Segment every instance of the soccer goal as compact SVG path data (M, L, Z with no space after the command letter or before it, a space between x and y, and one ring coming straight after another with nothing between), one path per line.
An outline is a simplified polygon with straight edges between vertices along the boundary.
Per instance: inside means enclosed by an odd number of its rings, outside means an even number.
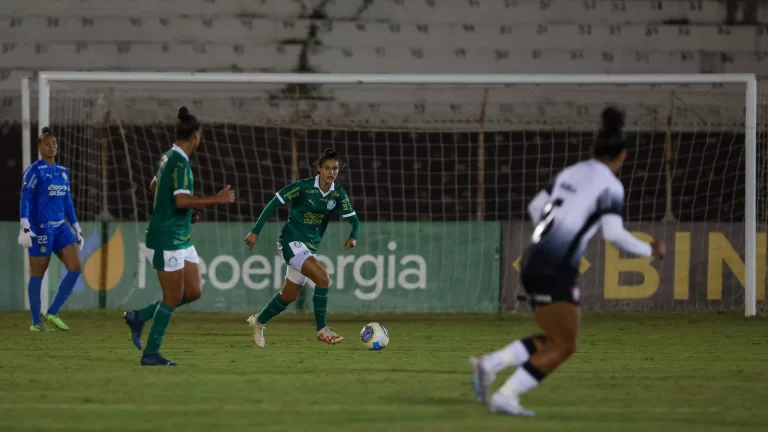
M614 247L595 239L582 262L582 304L588 310L696 310L743 311L750 317L765 306L765 281L768 163L764 141L758 139L758 82L753 74L648 75L395 75L214 73L43 72L39 74L39 127L51 125L60 142L60 161L70 168L76 207L82 221L87 221L83 281L70 303L78 307L132 307L158 296L157 280L143 249L143 230L154 200L148 188L161 155L173 145L175 113L182 104L203 121L203 142L192 158L196 193L212 194L229 183L237 191L237 204L205 210L192 233L203 262L204 299L195 306L203 310L256 310L281 284L285 269L274 247L286 209L265 230L254 251L247 252L242 239L276 190L298 179L315 176L311 163L327 146L341 152L347 164L340 179L363 223L358 249L343 251L347 225L342 221L330 225L318 257L332 275L333 311L484 312L525 310L518 278L518 260L532 230L526 215L526 203L564 167L588 157L602 108L613 104L626 111L629 156L619 175L626 188L625 217L632 231L641 238L661 238L668 244L668 258L662 261L622 256Z

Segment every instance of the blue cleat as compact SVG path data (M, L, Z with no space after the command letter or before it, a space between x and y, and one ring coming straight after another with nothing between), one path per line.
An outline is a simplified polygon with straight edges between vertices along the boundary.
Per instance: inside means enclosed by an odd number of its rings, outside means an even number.
M136 311L124 312L124 319L126 323L129 327L131 331L131 339L134 344L138 350L143 350L142 340L141 340L143 328L145 323L139 320Z
M158 353L150 354L143 354L140 362L142 366L176 366L178 363L168 360Z

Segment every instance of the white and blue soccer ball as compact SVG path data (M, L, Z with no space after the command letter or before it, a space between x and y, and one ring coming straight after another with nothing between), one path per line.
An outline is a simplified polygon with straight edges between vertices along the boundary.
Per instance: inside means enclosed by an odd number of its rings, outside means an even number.
M360 333L361 342L370 350L382 350L388 345L390 337L387 329L381 324L377 322L371 322L363 327Z

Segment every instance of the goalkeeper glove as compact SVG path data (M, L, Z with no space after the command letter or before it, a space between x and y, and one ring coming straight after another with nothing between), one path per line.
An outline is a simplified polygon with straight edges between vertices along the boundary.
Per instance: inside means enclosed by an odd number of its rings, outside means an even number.
M27 249L32 247L32 237L35 237L35 234L31 231L29 221L25 218L21 220L21 227L20 232L18 238L18 244Z
M79 250L82 250L84 245L84 240L82 236L82 230L78 223L76 223L72 225L72 226L75 231L75 235L77 244L79 248Z

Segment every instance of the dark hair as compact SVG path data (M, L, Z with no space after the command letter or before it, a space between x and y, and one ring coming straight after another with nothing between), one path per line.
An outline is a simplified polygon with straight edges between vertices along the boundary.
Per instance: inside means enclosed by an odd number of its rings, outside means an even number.
M185 140L190 138L194 132L200 129L201 125L196 116L192 115L186 107L182 105L179 109L177 117L176 132L175 132L177 140Z
M39 135L38 140L38 145L42 144L45 138L49 136L55 137L51 132L51 131L50 127L43 127L42 129L42 133Z
M328 160L335 160L339 162L340 169L344 165L339 156L337 152L330 148L326 148L314 163L315 166L322 166L323 163Z
M616 158L625 150L626 142L623 134L624 120L624 113L613 107L606 107L601 114L601 128L595 140L593 152L595 157L602 158Z

